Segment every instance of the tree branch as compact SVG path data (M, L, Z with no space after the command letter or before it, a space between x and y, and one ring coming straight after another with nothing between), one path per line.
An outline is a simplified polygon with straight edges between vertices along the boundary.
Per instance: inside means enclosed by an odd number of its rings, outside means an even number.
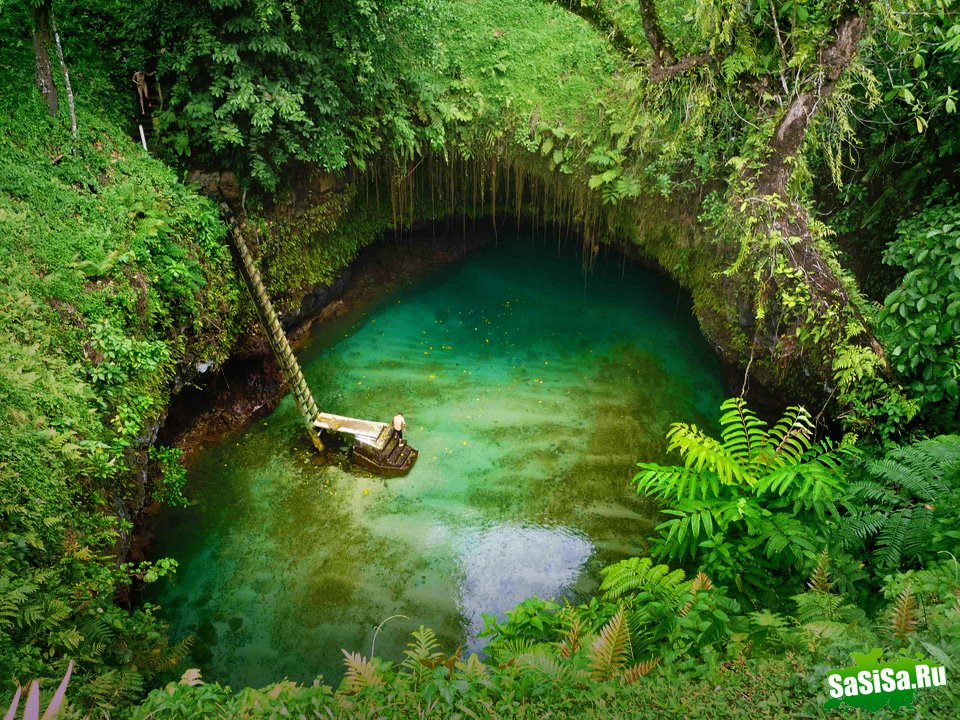
M655 83L670 79L686 71L706 64L712 61L714 57L706 52L702 54L687 56L673 64L662 67L656 65L651 68L650 79Z
M761 174L760 183L763 194L784 194L790 173L790 163L802 146L807 130L819 104L833 93L838 79L854 58L867 24L868 11L866 2L859 2L854 8L839 17L833 29L833 40L819 53L818 68L796 93L778 124L770 143L772 154L769 162Z
M634 58L634 44L629 38L604 11L601 2L587 6L579 0L563 0L562 4L569 10L585 20L606 37L613 47L620 52L622 56L629 60Z
M675 65L677 61L672 45L663 32L654 0L638 0L638 4L645 35L653 51L654 68L662 70L667 67Z

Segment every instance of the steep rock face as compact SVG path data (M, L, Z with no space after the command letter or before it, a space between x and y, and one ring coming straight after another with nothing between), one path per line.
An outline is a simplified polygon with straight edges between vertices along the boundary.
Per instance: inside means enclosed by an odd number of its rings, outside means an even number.
M247 424L271 411L284 391L283 379L278 371L270 350L258 328L253 326L242 335L229 359L221 367L204 358L188 356L179 365L170 383L169 399L128 452L127 461L134 476L123 497L114 497L115 513L124 523L115 550L118 564L135 555L136 531L141 514L152 502L152 479L159 470L150 459L150 449L156 444L166 444L183 428L202 418L202 422L196 424L198 430L189 437L183 447L186 455L205 441ZM313 320L336 311L351 274L346 269L334 284L314 286L306 291L301 302L279 316L284 328L295 337L304 334Z
M299 295L299 300L292 305L287 304L285 309L278 310L278 316L283 327L290 333L297 334L301 326L317 318L329 306L343 295L350 280L352 270L348 267L343 269L333 283L310 286ZM231 354L232 359L244 359L249 360L271 358L271 350L259 326L253 322L248 325Z
M193 433L182 445L186 455L207 440L244 425L272 410L284 391L284 384L262 332L252 312L243 316L243 330L230 347L228 360L220 366L210 359L188 353L181 359L170 381L168 398L126 456L133 476L123 495L114 497L115 513L124 522L116 547L117 564L137 555L137 530L141 515L152 502L152 479L159 470L150 459L150 450L155 444L168 444L182 428L191 425L206 431ZM305 335L314 320L342 312L342 298L352 274L348 266L341 269L332 282L309 284L292 289L277 312L281 323L294 342ZM244 195L240 181L233 171L191 171L187 181L214 200L227 202L242 219ZM314 173L288 201L284 208L303 207L325 193L343 193L344 184L331 175ZM292 238L295 248L304 245L304 238Z

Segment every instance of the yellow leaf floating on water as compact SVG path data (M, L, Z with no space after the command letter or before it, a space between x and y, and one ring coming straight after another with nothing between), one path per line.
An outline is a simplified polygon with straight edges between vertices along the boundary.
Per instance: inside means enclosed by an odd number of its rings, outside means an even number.
M363 491L363 495L365 496L369 495L369 489L366 489L366 487Z

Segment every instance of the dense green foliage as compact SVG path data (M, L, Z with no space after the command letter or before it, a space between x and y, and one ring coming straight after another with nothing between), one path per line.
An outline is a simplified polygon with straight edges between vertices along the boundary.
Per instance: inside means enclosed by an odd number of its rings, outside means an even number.
M352 0L321 4L296 0L252 0L245 2L210 0L204 2L146 3L136 10L142 45L150 56L142 58L145 65L155 65L159 80L168 84L167 104L152 115L166 146L202 162L244 170L243 175L272 191L293 165L308 163L330 171L363 164L372 153L389 150L410 158L421 143L439 145L443 139L443 125L430 120L435 113L437 52L431 31L446 6L433 0L372 2Z
M203 683L197 670L188 671L180 681L157 690L133 714L138 718L198 716L258 718L295 713L307 717L541 717L545 712L555 717L783 717L785 713L822 716L827 668L846 665L850 652L881 646L889 656L918 653L954 671L960 646L959 578L955 558L937 559L938 548L960 549L956 530L921 534L920 549L897 545L893 534L865 522L859 499L901 506L878 516L893 521L918 499L938 502L960 491L960 437L946 436L891 451L874 459L845 454L843 463L828 462L815 472L801 466L812 445L801 441L804 411L797 407L787 412L788 422L767 429L740 400L724 403L723 444L678 423L669 436L685 459L722 447L739 449L741 463L779 467L779 478L843 488L834 523L820 531L825 547L811 563L770 567L767 549L779 533L774 525L758 526L754 535L729 535L726 542L736 557L770 568L766 578L782 580L789 592L757 597L716 581L701 569L688 578L684 570L633 557L606 568L598 595L580 605L530 598L502 619L486 617L487 659L445 653L429 628L416 631L402 659L388 660L345 650L346 675L336 690L319 680L309 687L290 682L234 694L227 688ZM722 485L714 459L673 469L642 463L639 478L686 477L686 486ZM960 698L954 685L918 693L914 705L918 716L950 718ZM876 540L874 556L865 571L831 543L852 536ZM694 568L713 562L710 542L695 547L687 564ZM667 508L682 507L683 498L666 493ZM704 504L719 508L725 501L706 496ZM956 513L956 500L944 504L947 513ZM794 512L803 517L803 503L795 503ZM860 533L850 527L859 523L868 529ZM669 529L660 536L669 543Z
M150 677L183 654L167 646L163 627L154 621L149 607L130 611L113 601L136 581L159 578L171 565L129 567L110 558L131 527L128 509L144 489L133 482L152 427L168 402L172 375L193 357L223 359L217 341L230 336L224 323L237 296L215 208L178 183L171 171L133 146L114 123L84 102L78 106L80 137L75 144L61 121L49 118L32 86L30 38L15 34L0 57L0 255L0 304L4 321L0 324L0 416L0 677L23 678L61 676L69 658L76 661L74 702L111 704L140 692ZM79 94L89 96L98 85L88 86L82 75L73 79Z
M878 321L878 326L886 345L890 349L891 361L896 371L909 382L910 389L921 404L933 406L939 419L948 425L957 421L960 398L960 280L960 209L955 198L950 198L901 223L897 229L897 238L889 244L884 254L884 261L906 272L899 286L888 295Z
M874 573L879 576L905 565L913 566L938 560L941 553L957 553L960 534L955 526L960 503L958 470L960 466L960 438L956 436L941 436L889 451L881 458L868 459L851 470L853 480L842 501L846 511L840 530L845 545L856 557L870 557Z
M952 0L756 3L728 0L693 3L457 0L210 0L130 4L46 2L59 24L77 101L78 135L72 138L64 112L52 119L35 87L31 18L22 5L0 1L0 356L0 680L60 677L69 658L77 662L70 693L74 705L141 717L266 717L298 712L316 717L757 717L820 713L823 669L871 646L928 654L955 672L960 646L956 557L960 552L960 442L957 431L960 363L960 214L956 209L960 23ZM652 543L656 559L632 558L606 569L598 596L578 606L530 598L502 620L487 618L488 659L445 655L423 628L402 660L347 655L348 674L339 689L288 684L235 693L190 674L133 705L180 660L148 606L130 609L130 590L174 570L175 562L119 563L141 501L181 502L184 477L176 450L149 447L171 393L199 361L224 361L248 317L232 271L216 209L130 140L137 120L145 121L151 147L177 168L236 169L250 197L248 223L269 287L284 307L310 286L331 281L379 231L429 217L515 213L573 224L584 235L586 266L601 239L638 243L693 292L699 318L711 338L754 373L827 403L851 433L841 444L815 439L811 413L794 406L770 426L735 399L724 405L719 439L681 422L667 438L683 465L640 464L636 488L662 500L665 519ZM834 69L827 50L850 17L864 19L856 51ZM955 684L918 699L918 713L949 718L960 699ZM799 97L816 100L795 144L780 137ZM140 117L130 78L133 70L151 73L147 117ZM667 45L655 52L640 12L653 6ZM340 171L347 188L313 193L320 171Z
M772 429L738 398L724 403L720 443L694 426L675 424L668 436L668 450L678 450L684 461L684 467L664 467L651 463L640 463L641 470L634 479L639 491L671 502L666 513L673 517L662 524L663 540L654 547L658 555L679 562L695 558L699 566L714 579L737 587L748 596L790 594L794 587L772 588L768 579L774 575L804 570L814 565L827 540L830 525L837 515L837 503L843 491L838 462L840 454L826 441L811 443L813 426L809 414L801 407L791 407Z

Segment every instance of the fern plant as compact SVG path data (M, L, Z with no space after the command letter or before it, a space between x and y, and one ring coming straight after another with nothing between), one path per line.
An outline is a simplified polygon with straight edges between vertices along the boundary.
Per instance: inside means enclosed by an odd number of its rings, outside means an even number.
M890 626L893 636L901 642L905 642L909 636L916 632L918 623L916 598L911 587L908 587L903 590L890 610Z
M434 631L421 625L419 629L412 633L412 640L404 651L405 658L401 664L404 672L412 677L415 684L421 683L430 669L435 666L435 662L443 658L443 653L439 651L440 646Z
M958 545L960 534L955 527L953 508L960 502L960 436L946 435L890 450L884 456L861 463L861 478L850 485L843 502L847 512L843 527L843 535L847 549L869 553L875 575L881 576L894 569L915 564L928 555L945 549L948 541Z
M664 513L672 517L657 527L661 534L654 547L655 554L678 561L694 560L710 575L754 598L769 585L771 573L805 571L815 563L826 542L824 528L838 518L837 502L846 485L841 463L852 449L834 446L829 440L813 442L813 422L804 407L790 407L772 428L749 409L742 398L732 398L722 404L720 439L711 437L695 426L676 422L667 434L668 450L678 452L684 464L671 466L643 462L633 480L639 493L655 496L666 503Z
M624 665L632 653L630 639L625 610L621 606L610 621L602 627L598 636L590 645L589 656L589 664L591 676L594 680L603 681L611 679Z
M376 660L369 660L358 653L352 653L344 649L343 652L346 671L338 692L346 694L352 694L357 693L365 689L382 685L383 681L378 672Z

